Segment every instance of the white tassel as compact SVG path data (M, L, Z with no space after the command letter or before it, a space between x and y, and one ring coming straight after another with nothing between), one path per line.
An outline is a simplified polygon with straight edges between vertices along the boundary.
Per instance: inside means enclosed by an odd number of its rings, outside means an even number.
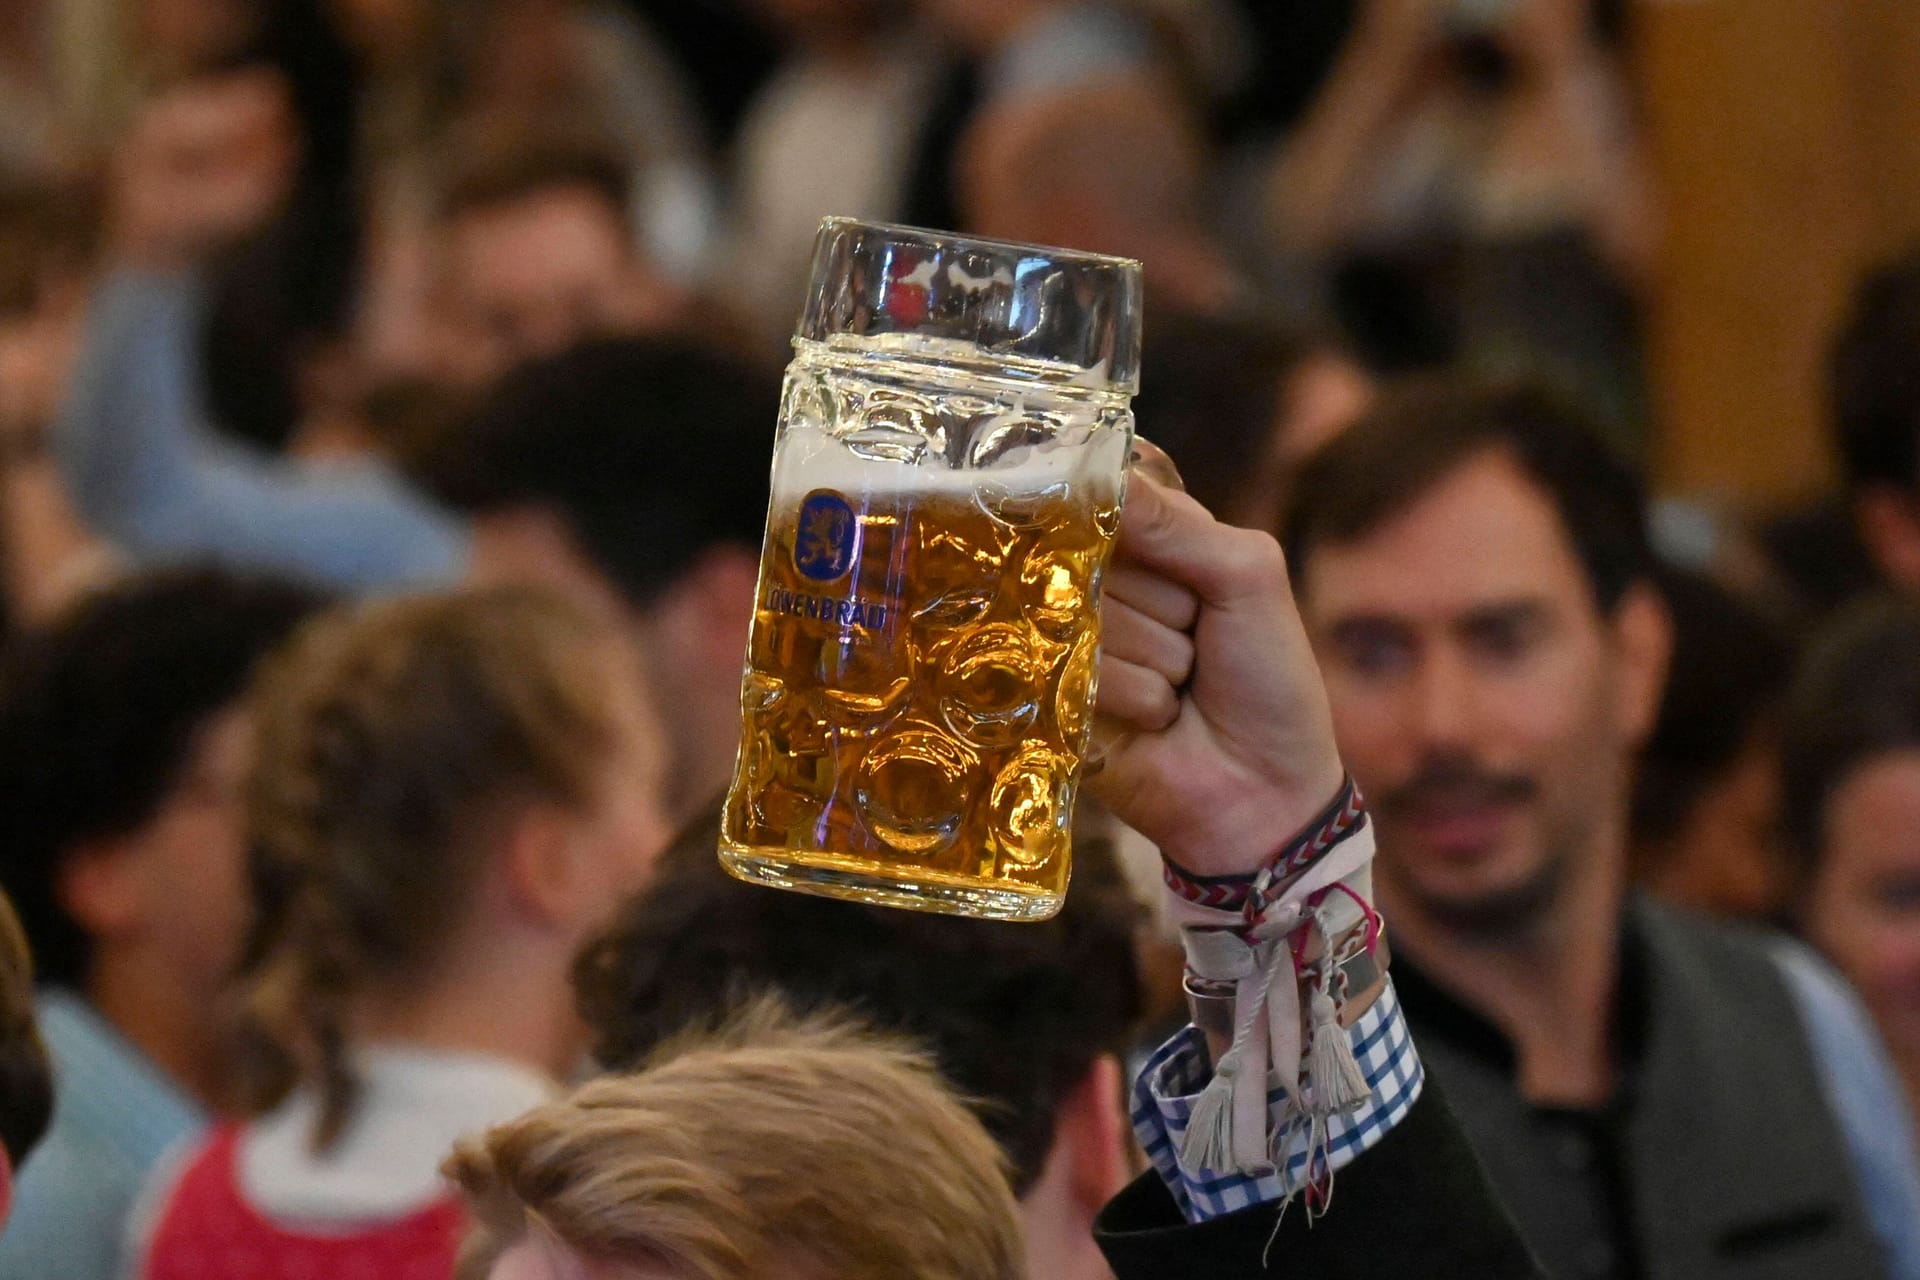
M1324 1116L1349 1112L1361 1105L1369 1096L1368 1082L1354 1056L1346 1030L1339 1025L1337 1008L1322 984L1314 984L1311 1005L1313 1024L1307 1071L1310 1104L1315 1115Z
M1181 1166L1191 1170L1223 1171L1231 1168L1233 1161L1232 1125L1235 1081L1240 1069L1241 1060L1237 1049L1229 1049L1216 1065L1213 1077L1195 1100L1190 1110L1187 1127L1182 1139L1179 1155Z
M1263 969L1285 954L1285 947L1257 946L1229 932L1189 930L1186 936L1190 966L1197 975L1212 981L1230 981L1234 984L1235 1028L1230 1047L1221 1055L1213 1076L1193 1105L1179 1155L1187 1168L1251 1174L1264 1167L1267 1124L1265 1102L1268 1068L1264 1000L1271 978Z

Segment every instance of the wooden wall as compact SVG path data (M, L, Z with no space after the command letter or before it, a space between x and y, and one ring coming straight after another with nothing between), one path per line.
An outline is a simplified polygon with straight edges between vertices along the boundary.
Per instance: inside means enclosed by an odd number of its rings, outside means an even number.
M1920 235L1920 4L1913 0L1637 0L1636 27L1642 95L1664 215L1664 247L1656 276L1651 339L1657 430L1652 463L1661 489L1764 507L1814 491L1831 477L1824 417L1824 345L1861 269Z

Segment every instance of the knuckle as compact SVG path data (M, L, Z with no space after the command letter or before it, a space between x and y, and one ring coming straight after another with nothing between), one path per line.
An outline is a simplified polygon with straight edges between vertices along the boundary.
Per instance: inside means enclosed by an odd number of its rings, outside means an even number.
M1164 546L1175 533L1175 523L1173 515L1165 503L1156 502L1144 508L1132 531L1135 542L1150 547Z
M1231 553L1226 557L1230 574L1236 584L1263 589L1286 588L1288 584L1288 569L1285 555L1278 541L1271 535L1261 531L1235 529L1233 533Z
M1148 723L1155 732L1170 728L1178 717L1180 706L1179 699L1172 686L1160 681L1155 681L1151 696L1150 718Z
M1171 667L1175 677L1173 682L1176 687L1183 685L1191 678L1196 663L1196 649L1191 640L1181 636Z
M1152 542L1162 541L1175 532L1178 518L1177 510L1166 494L1150 484L1135 484L1132 488L1124 514L1132 517L1133 532L1142 540Z

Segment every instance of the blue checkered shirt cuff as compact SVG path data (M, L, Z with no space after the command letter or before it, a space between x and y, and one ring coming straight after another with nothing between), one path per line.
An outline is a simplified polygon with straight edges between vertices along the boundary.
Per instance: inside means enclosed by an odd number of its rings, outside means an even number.
M1212 1071L1203 1034L1190 1025L1156 1050L1143 1067L1133 1089L1131 1116L1136 1137L1190 1223L1285 1199L1305 1181L1310 1152L1304 1126L1292 1125L1291 1137L1276 1166L1257 1176L1183 1168L1177 1159L1191 1109ZM1354 1112L1332 1116L1327 1125L1328 1170L1337 1171L1373 1146L1408 1113L1423 1088L1424 1072L1390 979L1378 999L1346 1032L1371 1094ZM1269 1135L1288 1132L1289 1094L1276 1085L1268 1093Z

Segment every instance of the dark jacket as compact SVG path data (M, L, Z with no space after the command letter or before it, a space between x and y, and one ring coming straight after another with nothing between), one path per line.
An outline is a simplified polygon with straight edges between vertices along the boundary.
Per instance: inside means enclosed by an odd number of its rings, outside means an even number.
M1512 1048L1499 1032L1422 976L1405 947L1394 960L1395 985L1430 1079L1441 1081L1466 1134L1529 1242L1555 1275L1572 1280L1873 1280L1887 1271L1867 1217L1844 1136L1828 1099L1792 993L1766 944L1753 933L1635 900L1624 917L1619 992L1614 1014L1620 1082L1613 1100L1594 1109L1539 1108L1519 1095Z
M1396 1128L1337 1175L1330 1209L1311 1225L1299 1203L1289 1209L1276 1232L1276 1206L1262 1206L1199 1224L1186 1224L1157 1173L1145 1173L1105 1207L1095 1226L1096 1239L1120 1280L1240 1280L1241 1276L1295 1280L1541 1280L1545 1278L1492 1189L1430 1076L1421 1096Z

